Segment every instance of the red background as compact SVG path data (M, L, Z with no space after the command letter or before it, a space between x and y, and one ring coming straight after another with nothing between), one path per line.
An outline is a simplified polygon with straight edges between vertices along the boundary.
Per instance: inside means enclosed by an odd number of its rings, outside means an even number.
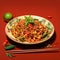
M57 35L55 42L53 43L57 46L55 47L60 47L60 35L59 37L60 33L60 25L59 27L60 23L60 17L59 19L60 13L59 15L60 11L60 0L0 0L0 60L5 60L3 59L10 60L60 60L60 55L59 57L60 53L60 52L54 53L39 53L25 54L17 54L15 58L10 58L6 56L4 52L4 48L2 44L3 44L3 42L7 39L5 33L5 31L4 31L6 23L4 22L3 18L3 14L6 12L11 12L12 13L14 17L27 14L30 14L42 16L46 18L48 17L46 16L51 16L54 18L50 20L54 25L56 33L56 37Z

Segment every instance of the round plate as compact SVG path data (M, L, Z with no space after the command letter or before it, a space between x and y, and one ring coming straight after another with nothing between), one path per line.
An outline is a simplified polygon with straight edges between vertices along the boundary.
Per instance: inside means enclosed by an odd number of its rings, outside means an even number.
M42 43L46 41L51 38L54 33L54 27L52 23L48 20L44 18L39 16L31 15L31 16L33 19L37 19L48 28L49 28L48 31L52 31L49 35L48 37L47 35L47 37L43 39L38 42L32 43L27 42L23 42L16 40L16 38L12 35L11 30L11 29L14 24L14 23L19 21L19 19L24 19L24 16L28 16L30 15L23 15L23 16L19 16L15 18L14 18L8 22L5 28L6 35L12 40L15 42L22 44L30 44L28 45L33 44L35 44Z

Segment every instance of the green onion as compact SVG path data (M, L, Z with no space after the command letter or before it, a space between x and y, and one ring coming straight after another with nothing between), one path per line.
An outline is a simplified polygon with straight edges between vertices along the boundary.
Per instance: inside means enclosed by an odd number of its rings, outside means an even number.
M20 41L23 42L25 41L23 37L20 37Z

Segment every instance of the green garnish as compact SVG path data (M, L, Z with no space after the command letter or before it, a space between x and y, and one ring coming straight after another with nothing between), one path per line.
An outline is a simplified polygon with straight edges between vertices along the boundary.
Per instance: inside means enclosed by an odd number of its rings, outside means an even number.
M12 57L14 56L10 53L6 53L6 54L8 57Z
M39 20L35 18L34 18L34 20Z
M46 33L43 33L42 38L45 38L48 34L48 32L44 32Z
M28 23L34 24L34 21L31 17L31 16L26 17L25 15L25 18L26 20L25 25L28 25Z
M13 45L7 45L9 46L5 46L5 50L10 50L15 48L15 46Z
M48 23L47 27L48 29L52 29L52 27L50 23Z
M21 37L20 40L22 42L24 42L25 41L23 37Z

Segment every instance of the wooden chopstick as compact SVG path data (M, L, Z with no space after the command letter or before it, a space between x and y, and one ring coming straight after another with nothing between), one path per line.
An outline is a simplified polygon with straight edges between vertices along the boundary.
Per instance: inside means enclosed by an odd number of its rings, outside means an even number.
M28 53L39 52L54 52L59 51L59 48L46 48L44 49L32 49L20 50L14 50L6 51L14 54L24 53Z

